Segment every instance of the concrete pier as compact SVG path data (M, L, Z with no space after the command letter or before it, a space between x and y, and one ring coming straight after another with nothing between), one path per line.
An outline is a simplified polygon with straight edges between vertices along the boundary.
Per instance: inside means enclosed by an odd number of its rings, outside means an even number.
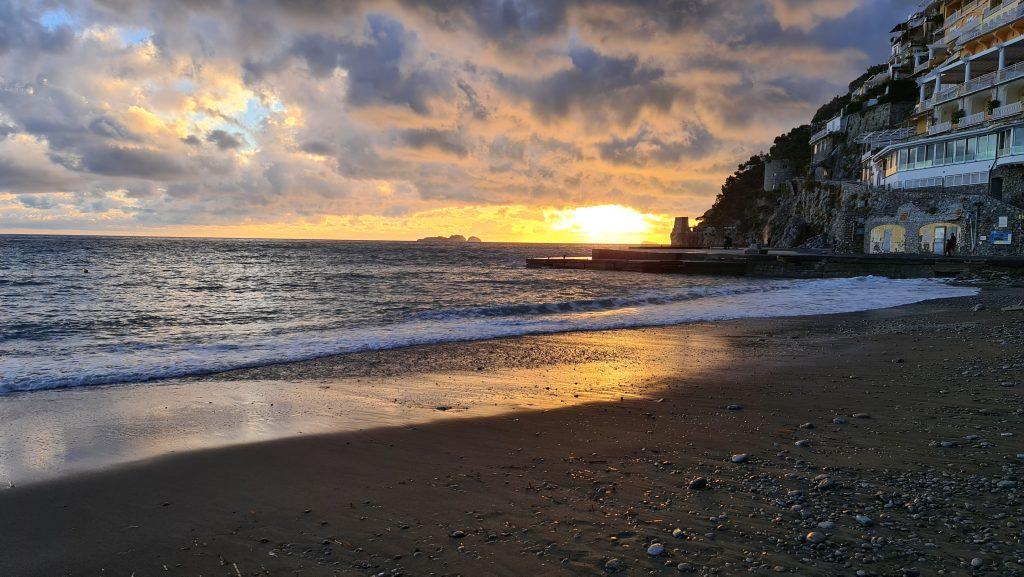
M785 250L768 250L752 251L715 249L709 250L692 250L672 248L637 247L622 249L593 249L591 258L532 258L527 261L528 268L577 269L672 274L793 278L835 278L873 275L894 278L954 277L963 274L1001 274L1024 275L1024 257L944 257L940 256L884 254L874 255L845 255Z

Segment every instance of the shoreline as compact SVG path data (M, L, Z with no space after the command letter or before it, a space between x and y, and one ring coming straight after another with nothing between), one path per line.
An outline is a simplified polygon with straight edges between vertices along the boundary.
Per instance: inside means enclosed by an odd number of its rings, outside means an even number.
M951 455L927 443L951 437L929 414L944 415L955 403L995 404L1003 431L992 430L989 413L952 414L956 421L979 420L999 455L981 447L958 452L984 475L1021 471L1012 456L1022 434L1019 415L1003 413L1021 389L1001 386L987 375L972 378L980 392L956 383L940 394L927 364L945 365L958 353L950 335L981 344L1000 334L1020 335L1020 318L994 307L1019 300L1019 288L983 291L990 312L972 313L968 305L980 297L945 299L889 309L824 316L740 320L697 325L527 337L405 349L401 361L437 371L488 377L508 371L494 383L504 385L532 370L536 379L569 375L560 383L586 387L595 377L572 369L590 363L631 367L639 395L613 400L615 388L601 389L607 398L500 414L296 437L177 454L0 491L0 508L10 515L0 532L9 553L0 558L0 573L13 575L94 574L99 570L156 575L164 565L183 574L267 574L302 569L311 575L420 574L606 574L605 563L617 558L625 571L676 571L677 563L690 563L697 571L737 571L760 567L808 575L836 574L835 543L858 538L841 506L828 514L839 527L822 547L791 542L807 528L782 506L778 524L756 512L772 506L753 495L787 499L777 488L820 473L835 476L843 490L813 497L850 496L857 508L876 516L875 538L889 530L852 478L870 471L869 484L902 466L910 476L941 466L946 474L962 475L964 467L944 468ZM372 354L358 360L365 373L352 376L353 362L319 360L259 369L276 379L415 378L416 373L393 372L399 362L374 363ZM635 342L636 356L600 357L608 338ZM667 553L655 559L642 554L653 538L665 543ZM687 482L697 474L711 480L711 491L688 490ZM671 525L687 528L685 540L671 540ZM730 454L752 454L743 466L728 463ZM807 451L791 446L796 436L813 440ZM891 561L871 559L862 564L875 572ZM784 529L784 544L764 540L777 529ZM245 382L257 375L240 373L219 380ZM1012 545L1001 554L981 551L987 559L1013 556ZM916 403L908 415L894 409L893 403ZM845 414L849 424L827 425L836 414ZM934 344L914 346L920 335L932 335ZM706 339L702 350L691 350L694 336ZM1016 359L1007 365L1014 378L1021 378ZM900 554L900 567L922 564ZM762 485L750 494L748 473ZM549 396L579 394L565 386ZM932 562L931 552L921 544L920 557ZM866 411L872 419L854 420L852 414ZM817 423L816 429L798 429L805 420ZM747 562L751 546L765 549ZM652 365L673 358L662 370ZM897 382L893 371L908 373ZM813 508L815 522L825 514Z

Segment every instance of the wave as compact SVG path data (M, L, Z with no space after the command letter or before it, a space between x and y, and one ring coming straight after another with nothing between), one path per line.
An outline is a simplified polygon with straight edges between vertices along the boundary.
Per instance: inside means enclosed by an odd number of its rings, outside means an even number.
M131 383L215 373L227 370L303 360L339 354L420 345L526 335L668 325L734 319L830 314L885 308L928 300L978 294L978 288L949 285L938 279L895 280L877 277L839 279L793 280L726 284L609 298L437 311L410 321L388 325L312 331L238 340L214 339L195 343L95 348L64 353L0 358L0 393L105 384Z

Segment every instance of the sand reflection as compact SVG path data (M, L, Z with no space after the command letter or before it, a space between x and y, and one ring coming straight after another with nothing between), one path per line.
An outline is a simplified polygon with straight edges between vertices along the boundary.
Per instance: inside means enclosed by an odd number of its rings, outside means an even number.
M0 484L24 483L178 452L294 436L423 423L438 419L478 417L520 410L545 410L585 403L617 401L624 397L655 395L665 386L685 385L686 374L712 369L726 358L726 344L717 336L702 333L695 327L548 336L584 349L615 350L598 361L566 362L557 359L536 368L477 367L475 371L445 370L443 361L436 371L403 373L384 377L337 377L296 380L189 380L126 386L96 387L20 394L0 398Z

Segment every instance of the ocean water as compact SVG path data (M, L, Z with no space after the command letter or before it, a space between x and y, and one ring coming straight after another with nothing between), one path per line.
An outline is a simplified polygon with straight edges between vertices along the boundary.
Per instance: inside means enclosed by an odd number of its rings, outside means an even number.
M518 335L659 325L724 319L847 312L888 307L930 299L974 294L975 290L931 279L895 280L872 277L820 280L776 280L525 269L527 256L586 256L591 247L576 245L472 244L436 245L415 243L29 236L0 236L0 393L104 384L141 382L367 350Z

